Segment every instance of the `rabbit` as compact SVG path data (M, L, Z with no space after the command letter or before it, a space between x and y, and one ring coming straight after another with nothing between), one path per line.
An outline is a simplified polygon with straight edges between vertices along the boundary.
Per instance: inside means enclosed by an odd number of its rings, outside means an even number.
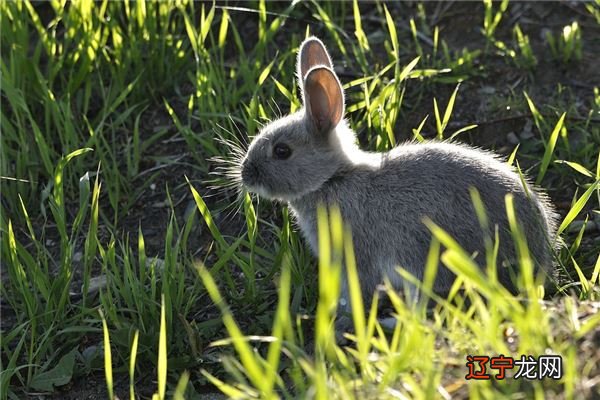
M344 119L344 93L325 46L317 37L309 37L301 44L297 59L297 77L304 107L296 112L265 125L254 138L241 162L241 181L244 188L265 198L279 200L287 203L312 251L318 256L317 207L321 204L339 207L345 224L350 225L363 298L369 299L386 277L395 289L402 290L407 286L395 269L400 266L418 278L422 278L432 235L423 220L427 218L445 230L470 254L478 254L476 260L485 263L484 233L475 212L469 191L472 187L478 190L487 213L491 238L497 229L499 237L498 280L512 291L515 272L507 266L516 262L516 252L506 215L505 194L512 193L517 217L525 235L536 268L554 276L553 246L556 229L556 214L547 196L538 188L525 181L506 163L493 153L458 143L438 141L400 144L388 152L377 153L362 151L356 143L356 136ZM447 293L456 278L445 266L440 265L432 289L438 293ZM349 311L348 286L343 273L338 311Z

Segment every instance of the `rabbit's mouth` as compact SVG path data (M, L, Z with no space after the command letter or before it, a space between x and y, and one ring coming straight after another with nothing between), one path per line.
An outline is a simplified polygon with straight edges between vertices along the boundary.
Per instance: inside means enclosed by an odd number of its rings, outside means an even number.
M268 196L268 192L265 188L260 185L256 184L250 184L244 181L243 186L246 191L251 193L255 193L261 196L269 198L271 196Z
M269 189L265 185L261 183L261 174L259 169L256 164L247 159L242 162L241 168L241 173L242 183L245 189L249 192L258 194L260 196L271 199L273 198L273 195Z
M264 185L259 182L258 175L258 171L252 170L247 167L242 169L241 173L242 183L243 188L248 192L258 194L259 196L271 199L273 197L268 188Z
M246 191L257 194L257 195L266 199L272 200L276 200L286 202L292 201L298 197L294 195L286 193L277 192L277 191L269 188L264 185L260 184L249 184L244 181L243 186Z
M258 179L249 176L246 172L246 170L242 170L242 175L241 173L242 180L242 184L245 190L251 193L255 193L261 196L268 197L268 190L262 185L257 182Z

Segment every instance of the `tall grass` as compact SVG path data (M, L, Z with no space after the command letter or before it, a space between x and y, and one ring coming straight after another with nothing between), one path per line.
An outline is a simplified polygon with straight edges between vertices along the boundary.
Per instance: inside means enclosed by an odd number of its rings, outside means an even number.
M107 382L106 395L124 397L118 382L125 382L131 398L148 388L159 397L192 397L205 384L234 397L361 396L395 397L493 396L540 394L547 382L469 385L463 380L467 352L543 353L547 347L564 356L565 378L550 388L573 398L586 391L586 378L594 372L593 358L585 359L573 339L584 343L598 328L598 317L585 315L580 300L598 300L599 247L591 227L598 225L600 167L597 89L584 115L560 88L552 99L530 91L510 98L512 108L523 111L533 123L533 137L516 146L510 159L557 197L569 199L560 227L567 245L558 256L566 280L547 311L530 279L521 286L530 301L518 301L473 269L465 254L438 228L431 226L435 237L421 290L437 304L428 316L424 302L415 304L388 290L396 323L390 333L376 320L376 304L361 304L348 234L334 211L321 219L322 252L317 270L285 207L243 196L237 203L229 189L210 190L209 175L216 168L211 158L231 158L227 143L245 143L268 121L300 107L294 76L297 46L308 33L321 35L344 73L348 118L365 148L383 152L403 140L478 138L477 121L460 126L459 110L472 93L468 83L486 74L492 49L452 48L428 5L385 4L296 2L279 4L262 1L233 6L190 2L105 2L0 2L1 63L0 205L2 329L0 333L0 398L19 398L34 391L62 396L61 390L96 374ZM343 347L332 329L340 274L348 273L355 330ZM586 59L578 56L588 31L579 29L571 36L554 36L557 55L569 68ZM505 5L485 3L480 17L484 41L493 41L507 23ZM441 254L441 261L461 276L449 299L437 298L429 289ZM522 59L529 59L527 41L515 30ZM415 115L420 123L409 127L404 121Z
M284 262L280 278L279 302L271 335L244 337L210 274L203 268L200 273L212 299L221 308L229 339L214 342L214 346L233 346L241 363L228 362L230 378L227 382L218 380L205 370L222 392L230 396L270 398L282 396L288 398L310 396L319 397L385 398L402 397L432 398L458 395L466 389L466 354L555 354L563 357L564 378L559 381L528 381L525 389L522 382L509 378L496 385L489 380L468 386L469 396L493 398L529 393L563 392L572 394L578 384L576 377L591 365L580 362L572 351L573 339L598 321L594 315L555 331L552 315L543 304L534 276L525 238L516 221L511 196L506 200L508 216L521 263L521 297L514 297L491 276L482 276L479 268L448 234L433 224L429 225L434 238L425 268L428 279L423 283L401 270L403 277L421 288L422 297L419 302L400 296L387 284L385 294L391 300L395 325L391 331L385 331L377 317L377 295L365 317L349 231L345 230L339 213L332 209L329 215L323 210L319 215L319 302L316 313L314 347L297 347L301 340L296 333L298 327L285 311L289 305L290 271ZM347 336L348 342L342 345L336 339L333 322L339 290L341 260L345 261L351 296L354 332ZM459 277L447 299L438 297L431 290L432 280L439 260ZM493 274L495 264L494 245L490 242L487 271ZM268 343L267 357L260 351L252 350L250 343ZM559 303L565 309L573 306L572 298L566 296ZM427 300L433 300L435 305L428 314ZM276 373L279 362L287 366ZM451 341L452 348L440 344ZM274 392L273 382L277 382L277 392Z

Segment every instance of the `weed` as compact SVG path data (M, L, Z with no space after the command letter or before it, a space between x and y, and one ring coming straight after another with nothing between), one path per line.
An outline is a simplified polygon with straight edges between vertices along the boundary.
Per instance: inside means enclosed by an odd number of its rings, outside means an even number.
M550 32L546 32L546 39L554 58L564 64L567 64L573 61L580 61L582 57L582 47L581 30L577 21L575 21L568 25L564 26L560 34L554 35Z

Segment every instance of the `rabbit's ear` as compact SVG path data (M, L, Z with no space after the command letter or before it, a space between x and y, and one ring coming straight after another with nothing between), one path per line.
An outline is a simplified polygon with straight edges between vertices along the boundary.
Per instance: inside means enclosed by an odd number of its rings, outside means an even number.
M332 68L332 63L329 55L322 42L318 38L311 36L304 41L300 47L297 60L297 70L298 80L302 85L302 83L310 69L317 66L324 66Z
M319 134L324 134L328 133L337 126L343 116L344 110L344 94L340 83L336 75L330 68L324 67L316 67L309 70L304 81L304 96L306 113L309 119Z

